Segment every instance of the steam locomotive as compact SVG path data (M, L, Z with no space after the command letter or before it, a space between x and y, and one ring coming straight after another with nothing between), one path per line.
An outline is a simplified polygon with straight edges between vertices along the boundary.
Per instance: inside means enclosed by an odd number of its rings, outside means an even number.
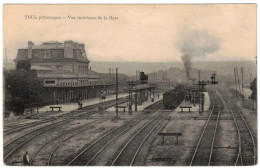
M174 109L179 106L181 102L185 99L187 92L184 85L179 85L177 86L173 89L169 91L164 93L163 95L163 99L164 109Z

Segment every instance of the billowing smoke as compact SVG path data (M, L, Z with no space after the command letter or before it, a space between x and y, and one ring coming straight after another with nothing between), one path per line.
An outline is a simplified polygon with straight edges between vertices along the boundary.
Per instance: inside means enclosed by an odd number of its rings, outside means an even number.
M219 50L220 46L220 44L218 40L212 35L208 34L207 32L197 31L190 31L192 32L185 33L177 43L178 47L182 54L182 60L184 63L184 64L186 71L187 78L189 81L190 77L190 71L192 67L192 62L193 58L198 57L204 58L207 54L212 53L213 53Z

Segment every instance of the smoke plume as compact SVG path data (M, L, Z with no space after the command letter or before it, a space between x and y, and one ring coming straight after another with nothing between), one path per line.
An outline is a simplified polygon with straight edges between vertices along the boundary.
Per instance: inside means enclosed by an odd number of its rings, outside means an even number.
M190 78L190 71L192 67L192 62L193 58L198 57L204 58L207 54L212 53L213 53L219 50L220 46L220 44L218 40L212 35L211 35L206 32L198 31L192 31L187 33L186 33L182 36L180 41L177 42L178 47L182 54L182 61L184 62L184 66L186 70L187 79L189 80Z

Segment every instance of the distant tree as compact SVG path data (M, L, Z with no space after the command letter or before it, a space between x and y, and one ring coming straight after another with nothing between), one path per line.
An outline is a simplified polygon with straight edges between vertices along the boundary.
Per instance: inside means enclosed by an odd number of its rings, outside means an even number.
M39 95L42 91L42 82L37 78L37 74L35 70L31 70L29 61L22 61L17 63L16 70L10 71L10 72L6 74L6 88L11 96L11 102L10 104L13 110L16 115L23 115L24 113L25 108L28 108L37 106L41 101Z
M22 61L17 62L16 66L16 70L23 70L30 71L31 70L31 66L29 61L25 60L20 60Z
M255 78L250 84L250 89L252 90L251 99L255 101L257 100L257 78Z

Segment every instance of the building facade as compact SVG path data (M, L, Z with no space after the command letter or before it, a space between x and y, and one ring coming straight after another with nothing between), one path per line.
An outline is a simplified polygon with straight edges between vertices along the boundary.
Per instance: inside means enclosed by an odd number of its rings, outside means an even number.
M61 103L74 101L97 97L100 90L104 89L107 86L102 82L101 84L99 74L93 71L88 67L90 62L87 57L84 44L71 41L64 41L64 43L56 42L46 42L40 45L33 45L35 44L29 40L27 48L19 49L16 59L14 60L16 63L21 60L27 60L31 63L31 68L37 70L38 77L42 80L45 91L45 95L44 99L47 102Z

